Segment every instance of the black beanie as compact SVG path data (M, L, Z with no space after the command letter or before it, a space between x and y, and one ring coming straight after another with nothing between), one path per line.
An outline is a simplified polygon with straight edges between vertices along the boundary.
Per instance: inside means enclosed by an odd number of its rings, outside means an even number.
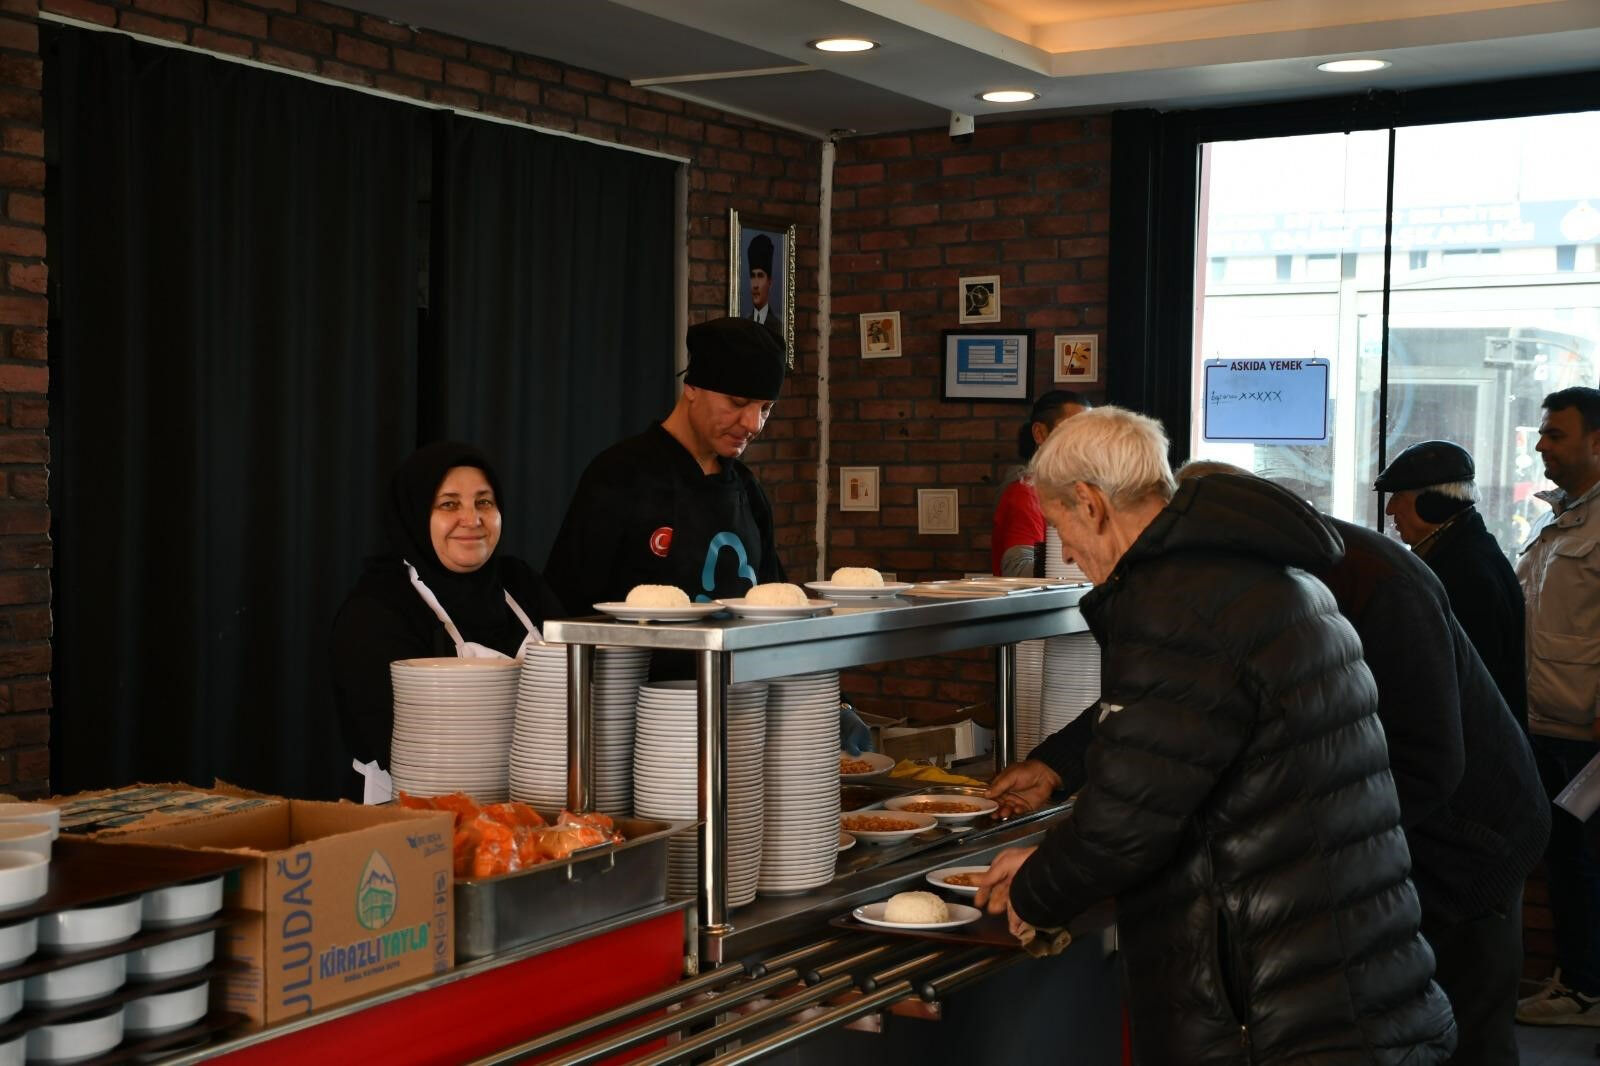
M684 384L751 400L777 400L784 382L786 357L784 347L766 327L751 320L723 317L693 325L686 334L689 363Z

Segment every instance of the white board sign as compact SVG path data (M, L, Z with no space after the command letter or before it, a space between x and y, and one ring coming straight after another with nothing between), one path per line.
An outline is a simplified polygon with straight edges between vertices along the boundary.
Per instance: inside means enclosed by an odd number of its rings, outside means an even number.
M1316 444L1328 442L1330 425L1329 394L1329 361L1324 358L1249 359L1208 359L1204 365L1204 404L1202 437L1205 441L1271 444Z

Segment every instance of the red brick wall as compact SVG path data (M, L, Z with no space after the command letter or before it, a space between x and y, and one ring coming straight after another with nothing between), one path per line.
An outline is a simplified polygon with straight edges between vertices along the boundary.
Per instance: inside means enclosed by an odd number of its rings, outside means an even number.
M820 146L810 138L663 95L644 92L607 76L426 30L418 30L314 0L42 0L0 0L0 258L5 266L0 292L0 688L0 790L47 791L50 645L48 512L46 500L47 437L42 99L37 14L41 11L411 97L689 158L689 307L691 322L724 313L727 306L727 209L797 223L797 370L762 440L747 457L773 495L780 543L790 569L808 576L815 564L816 350L817 235Z
M992 274L1001 277L1001 328L1034 330L1033 395L1051 389L1054 334L1104 331L1109 240L1109 119L1098 117L981 124L969 144L957 144L939 130L849 140L840 144L835 175L832 258L830 485L826 566L865 565L896 572L903 581L952 577L990 570L990 524L1000 488L1017 464L1016 434L1029 409L1021 404L941 402L941 330L958 327L958 278ZM850 675L845 688L871 708L925 712L990 699L993 667L988 653L907 662ZM860 359L859 313L899 310L905 356L895 359ZM954 536L917 533L917 489L956 488L960 504L960 533ZM837 504L839 466L880 466L881 511L841 512Z
M28 794L41 792L47 784L51 651L49 511L46 502L48 436L46 344L45 175L41 88L42 70L31 4L17 0L0 0L0 214L0 260L4 266L0 284L0 790Z

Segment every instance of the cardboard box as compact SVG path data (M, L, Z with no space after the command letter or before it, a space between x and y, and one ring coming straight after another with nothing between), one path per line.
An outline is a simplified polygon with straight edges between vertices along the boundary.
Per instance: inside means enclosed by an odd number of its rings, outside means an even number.
M449 813L263 797L228 788L204 790L185 785L143 786L63 800L64 819L93 807L109 810L149 804L142 817L91 833L97 841L227 851L248 858L238 877L229 877L225 905L244 912L219 939L225 955L245 963L249 969L226 978L226 1007L247 1014L257 1025L278 1022L449 969L453 964L452 817ZM195 795L245 801L206 804Z

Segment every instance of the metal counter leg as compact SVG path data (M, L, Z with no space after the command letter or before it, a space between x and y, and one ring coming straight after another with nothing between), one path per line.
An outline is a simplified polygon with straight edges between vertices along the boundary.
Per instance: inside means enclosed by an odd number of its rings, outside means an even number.
M699 753L698 800L700 855L700 906L705 958L714 965L721 962L719 937L733 930L728 922L726 834L726 723L725 708L729 663L723 652L708 651L697 652L698 749Z
M593 645L569 644L567 650L567 808L575 813L591 811L592 807L594 762L592 724L592 669L596 650Z
M1008 765L1016 760L1015 742L1016 734L1016 698L1015 645L1003 644L995 647L995 738L994 747L995 771L997 775Z

